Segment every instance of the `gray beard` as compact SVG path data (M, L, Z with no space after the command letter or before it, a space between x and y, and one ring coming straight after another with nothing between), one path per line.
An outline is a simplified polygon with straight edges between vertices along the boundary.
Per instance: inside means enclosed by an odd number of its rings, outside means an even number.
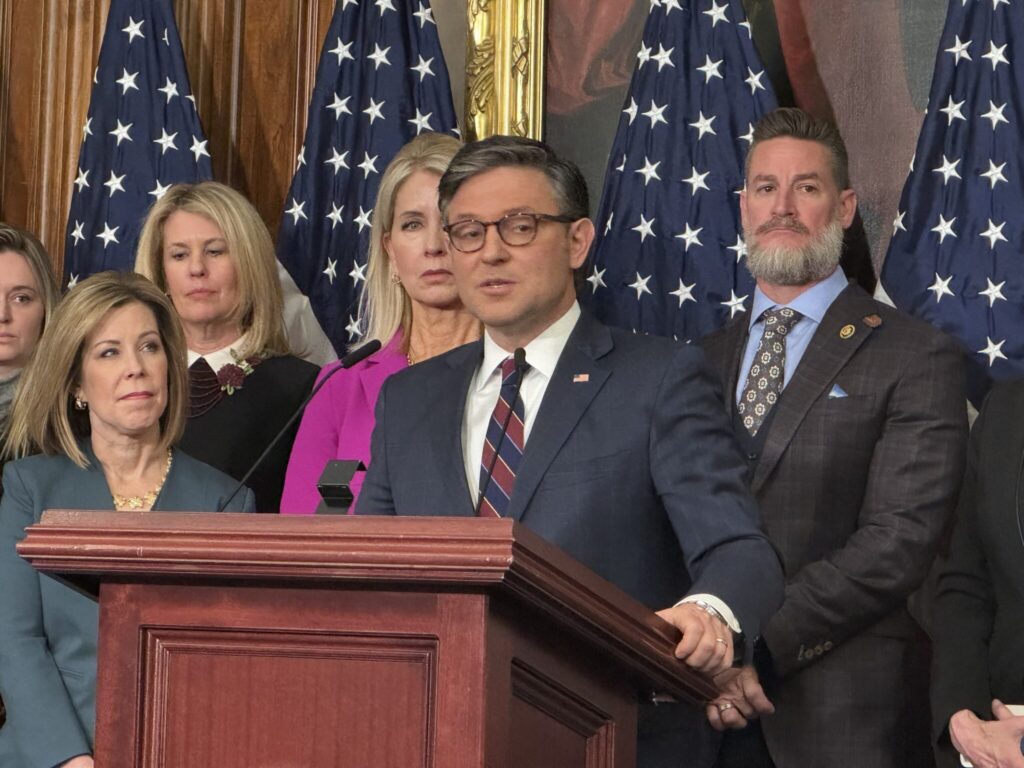
M756 234L745 230L744 236L748 246L747 269L755 279L774 285L787 286L800 286L822 280L832 274L839 265L842 253L844 231L839 221L835 218L820 234L802 247L791 248L779 246L773 247L764 247L760 245Z

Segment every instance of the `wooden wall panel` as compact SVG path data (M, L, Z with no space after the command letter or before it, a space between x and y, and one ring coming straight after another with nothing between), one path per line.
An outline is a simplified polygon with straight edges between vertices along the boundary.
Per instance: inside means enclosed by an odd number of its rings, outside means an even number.
M192 92L207 136L215 175L220 180L231 183L231 176L236 170L239 158L231 149L237 134L238 89L241 49L241 36L240 31L243 8L243 0L176 0L174 6L180 35L185 53Z
M72 181L75 176L82 125L88 109L89 90L109 0L3 0L0 10L0 154L0 219L35 231L54 255L59 269Z
M12 0L5 0L0 11L0 125L0 209L3 214L0 218L20 225L39 224L31 218L36 175L32 167L38 143L41 96L38 79L30 74L41 72L43 64L43 32L44 10L42 3L30 7ZM16 24L20 34L14 34Z
M252 200L273 234L276 230L305 129L306 112L313 86L318 55L335 7L332 0L175 0L174 5L197 105L210 145L215 177L240 189ZM38 233L60 269L71 186L76 172L82 124L88 111L91 83L110 0L0 0L0 219Z
M307 107L314 83L318 55L333 12L333 0L296 0L284 3L279 0L176 0L175 8L199 112L209 139L215 176L245 193L252 201L271 230L275 234L304 133Z

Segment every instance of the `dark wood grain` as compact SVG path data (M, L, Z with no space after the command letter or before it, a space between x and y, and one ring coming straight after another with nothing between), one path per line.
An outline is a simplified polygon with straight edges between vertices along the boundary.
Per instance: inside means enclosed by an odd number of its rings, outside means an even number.
M29 229L39 235L60 269L72 182L76 174L81 131L88 109L91 80L98 53L109 0L5 0L0 10L0 53L4 58L0 76L0 220Z
M700 701L715 696L713 687L688 674L672 652L679 635L669 624L527 529L505 519L467 521L459 518L307 518L189 513L131 514L103 512L49 511L17 549L41 571L74 574L136 574L151 577L235 577L249 579L302 579L433 586L445 584L497 585L521 602L551 615L562 616L565 607L572 607L570 627L607 650L623 654L639 673L651 679L660 690Z
M39 571L100 582L100 645L96 755L103 766L379 765L510 768L629 767L635 763L637 702L658 690L699 704L714 692L709 684L674 658L675 630L608 583L511 520L467 518L316 518L189 513L129 513L49 510L17 548Z

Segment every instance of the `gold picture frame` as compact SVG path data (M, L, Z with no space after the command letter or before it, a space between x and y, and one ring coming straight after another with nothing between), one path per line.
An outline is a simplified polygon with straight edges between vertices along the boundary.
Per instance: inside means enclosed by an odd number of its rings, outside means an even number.
M540 139L543 135L546 16L546 0L467 0L467 35L465 100L464 115L467 140L474 140L497 134L506 134Z

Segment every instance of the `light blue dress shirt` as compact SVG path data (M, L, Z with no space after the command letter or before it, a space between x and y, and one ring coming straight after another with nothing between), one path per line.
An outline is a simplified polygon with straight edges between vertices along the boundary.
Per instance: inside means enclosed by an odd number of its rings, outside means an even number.
M783 389L791 380L804 353L830 305L848 285L848 281L841 268L837 268L830 276L802 293L789 304L779 305L766 296L758 286L755 291L750 317L749 334L737 379L735 401L739 402L764 329L764 312L773 308L787 306L803 315L786 336L786 351Z

